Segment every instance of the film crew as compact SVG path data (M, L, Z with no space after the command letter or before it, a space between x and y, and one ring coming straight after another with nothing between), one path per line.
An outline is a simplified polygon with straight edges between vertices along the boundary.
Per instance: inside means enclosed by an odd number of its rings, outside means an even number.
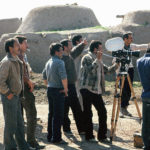
M122 119L125 115L128 116L132 116L132 114L128 112L127 108L129 104L129 101L131 97L131 92L128 82L127 78L126 78L124 83L124 87L122 92L121 103L120 117L122 117ZM128 51L143 50L147 50L148 46L148 44L135 44L131 43L133 42L133 37L132 32L125 32L127 33L123 34L123 37L122 37L124 41L124 49ZM132 61L131 62L128 67L129 67L128 69L128 73L130 77L132 83L133 83L134 73L134 67ZM119 68L118 69L119 71Z
M5 150L17 150L18 148L21 150L29 150L33 148L30 148L25 140L24 133L24 126L23 119L21 113L21 109L20 105L19 96L22 90L23 84L23 75L22 77L23 71L23 66L22 61L18 58L19 52L20 54L19 48L20 48L18 40L16 38L12 38L5 41L5 49L7 54L5 58L0 62L0 90L4 116L5 123L4 132L4 144Z
M20 59L23 63L23 67L24 73L23 72L24 88L20 96L21 104L25 110L26 114L27 122L27 141L31 147L37 148L41 148L44 146L40 146L37 141L35 136L37 120L37 111L35 105L35 97L33 93L34 88L34 84L30 79L29 73L30 73L28 68L29 66L28 61L27 63L27 58L26 54L25 54L28 48L27 38L21 35L17 35L16 38L18 39L20 46L20 54L18 55Z
M62 60L64 61L67 75L68 83L68 97L65 98L65 105L64 116L64 120L63 129L65 133L69 133L70 135L71 131L70 124L71 124L70 120L68 116L69 110L69 108L71 108L76 124L79 134L83 134L84 132L83 115L77 94L76 90L75 83L77 80L77 74L76 72L74 60L81 54L85 46L86 44L87 46L87 42L88 41L84 40L79 44L72 49L72 43L70 40L66 39L65 39L61 41L61 43L63 47L63 55Z
M142 129L142 136L144 144L144 150L150 150L150 49L148 49L145 55L137 60L137 65L138 71L143 88L142 95L141 94L143 105L143 109L142 114L143 118Z
M47 94L49 105L48 124L48 134L47 136L48 142L51 142L55 144L67 144L66 142L62 140L61 133L61 125L63 125L64 115L64 110L65 96L68 96L67 77L64 63L61 59L63 51L62 46L61 44L53 43L50 46L50 55L52 56L47 62L43 71L43 77L44 81L48 88L47 90Z
M96 109L98 114L99 126L97 138L99 142L110 142L107 138L107 113L104 102L102 96L102 94L105 90L105 84L104 73L110 72L114 72L117 66L115 63L113 66L109 67L103 64L102 59L102 52L103 54L102 47L102 43L99 41L94 41L96 40L92 41L90 45L88 54L84 55L81 61L81 65L80 84L80 91L82 96L83 102L84 111L85 127L85 136L86 140L91 141L95 141L95 139L93 133L92 113L91 109L92 105L93 104Z

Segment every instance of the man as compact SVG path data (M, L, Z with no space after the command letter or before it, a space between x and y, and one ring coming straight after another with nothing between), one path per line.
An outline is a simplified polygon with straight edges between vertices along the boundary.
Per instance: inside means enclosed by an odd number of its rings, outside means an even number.
M80 71L81 61L82 57L86 54L87 54L88 50L86 49L85 48L85 47L88 43L87 44L83 46L81 51L80 55L77 56L75 60L75 64L77 75L77 81L79 78ZM74 35L72 39L72 43L74 47L76 47L83 42L83 40L82 35ZM86 41L85 38L84 41Z
M81 61L81 65L80 84L80 91L82 96L83 102L84 113L85 125L85 132L86 132L85 136L86 140L91 141L95 141L93 133L92 114L92 109L91 111L92 103L98 112L99 122L98 136L97 137L100 142L109 142L106 135L107 133L107 114L105 106L102 98L102 94L105 90L105 84L104 73L108 72L115 71L116 64L109 68L105 65L103 64L102 59L102 43L99 41L92 41L90 45L88 54L84 55Z
M65 144L65 141L62 140L61 135L61 125L63 124L64 116L64 108L65 96L67 96L68 89L67 84L67 77L64 63L61 59L63 50L61 44L53 43L50 46L50 55L52 56L47 62L43 71L43 77L44 81L48 88L47 93L49 105L48 125L48 133L47 137L48 141L57 144Z
M69 111L69 107L71 107L74 118L76 123L77 129L79 133L79 134L83 134L84 130L83 121L83 115L77 94L76 90L75 83L77 80L77 75L75 67L74 61L82 52L85 46L86 44L87 46L87 42L88 41L84 40L77 46L75 46L72 50L72 43L70 40L66 39L65 39L61 41L61 43L63 47L63 55L62 60L64 61L67 75L68 83L68 97L65 98L64 122L63 127L64 132L69 133L71 133L70 123L71 124L70 120L68 116Z
M120 117L124 117L124 115L131 116L132 116L132 114L128 112L127 108L129 104L129 101L131 97L131 92L128 82L127 77L125 80L124 87L122 92L121 103L121 113ZM124 45L124 49L128 51L141 50L147 50L148 46L148 44L143 44L139 45L131 43L133 42L133 37L131 32L128 32L123 35ZM134 67L132 61L131 62L129 65L128 73L130 77L132 83L133 83L134 73Z
M84 55L88 53L88 50L84 48L86 47L84 46L80 55L77 57L76 58L74 62L75 62L75 66L77 74L76 88L78 97L79 99L79 101L81 105L82 111L83 109L83 103L82 98L80 94L79 85L80 70L81 62L81 60ZM74 47L77 47L83 40L83 39L82 35L78 34L76 35L74 35L72 39L72 43Z
M34 85L30 79L29 75L28 64L26 60L26 54L25 54L28 48L27 39L26 37L19 35L21 36L16 36L17 40L18 39L20 46L20 54L18 55L20 59L21 59L23 63L23 67L24 73L23 72L24 86L24 90L22 91L21 98L21 103L24 109L25 109L27 121L27 141L31 147L37 148L41 148L36 140L35 135L37 119L37 113L35 105L35 97L32 92L33 92L34 86ZM23 99L22 97L23 95Z
M23 119L21 113L21 109L20 105L19 96L23 86L23 79L22 75L23 71L23 67L22 63L18 57L17 56L19 53L19 44L17 39L13 38L6 40L5 45L5 49L7 54L5 58L0 62L0 90L4 116L5 123L4 132L4 142L5 150L17 150L17 145L20 150L28 150L30 149L24 138L24 128Z
M141 82L143 87L143 91L141 97L142 97L143 107L143 117L142 132L142 136L145 148L143 149L146 150L150 150L150 49L148 49L146 54L144 56L137 60L137 66Z

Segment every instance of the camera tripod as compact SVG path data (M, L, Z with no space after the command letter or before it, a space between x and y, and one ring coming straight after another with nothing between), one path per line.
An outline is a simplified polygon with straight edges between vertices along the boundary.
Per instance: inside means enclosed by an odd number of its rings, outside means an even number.
M124 87L125 80L127 77L127 81L128 81L131 92L131 93L133 97L132 99L133 99L138 113L139 119L140 117L140 123L142 119L141 115L140 110L137 103L134 91L131 81L129 74L126 72L120 72L117 76L115 84L115 89L114 96L113 107L112 112L111 125L110 140L112 142L114 134L115 134L117 123L119 117L120 107L121 105L121 101L122 91ZM121 81L120 93L117 93L117 89L119 84L120 79ZM117 102L117 98L118 100L118 105ZM117 110L116 112L116 108L117 106Z

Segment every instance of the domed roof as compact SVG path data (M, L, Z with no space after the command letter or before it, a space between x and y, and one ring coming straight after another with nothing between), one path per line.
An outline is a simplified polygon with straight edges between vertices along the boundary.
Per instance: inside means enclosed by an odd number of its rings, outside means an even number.
M35 9L31 10L25 19L22 24L17 31L18 32L22 33L33 32L50 31L57 30L65 30L82 28L86 27L90 27L100 25L95 16L92 10L89 8L73 5L60 5L56 6L50 6L34 8Z
M137 24L146 25L150 24L150 11L148 10L140 10L142 11L138 11L130 12L125 15L122 23L126 23L131 24L132 23Z

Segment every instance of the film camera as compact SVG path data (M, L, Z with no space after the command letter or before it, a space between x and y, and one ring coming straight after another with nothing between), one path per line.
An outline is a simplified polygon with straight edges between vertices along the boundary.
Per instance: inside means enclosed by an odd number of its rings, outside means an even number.
M117 63L121 63L120 71L119 72L123 73L127 73L129 64L132 62L132 56L137 57L139 57L140 53L140 51L139 50L135 51L125 50L124 47L124 40L123 42L122 38L118 37L114 38L113 38L106 41L105 46L107 50L112 52L112 56L116 58L116 61Z

